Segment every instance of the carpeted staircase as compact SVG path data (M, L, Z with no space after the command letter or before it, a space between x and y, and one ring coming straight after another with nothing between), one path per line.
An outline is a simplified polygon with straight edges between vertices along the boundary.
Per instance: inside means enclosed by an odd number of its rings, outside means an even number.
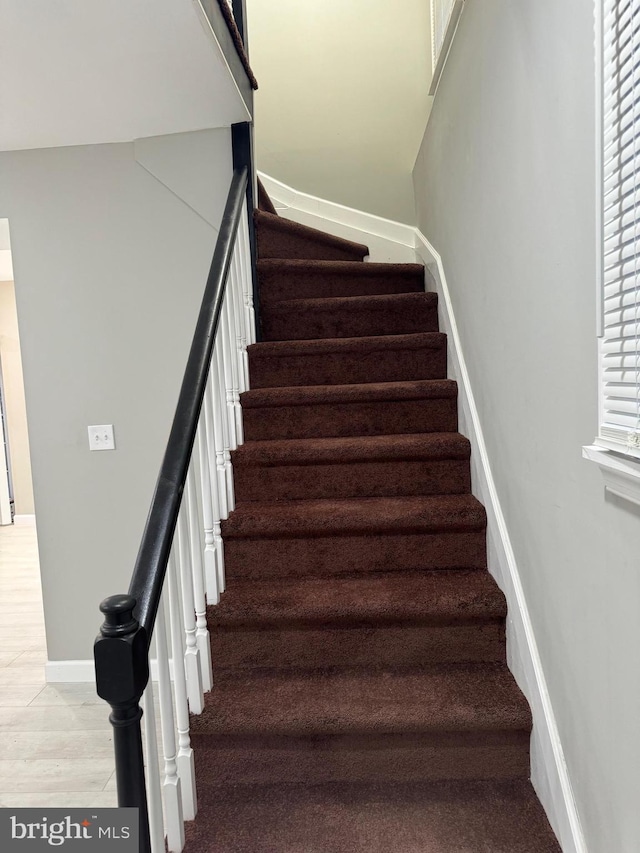
M438 331L436 293L425 293L422 266L363 263L367 248L279 218L263 191L257 225L263 342L250 347L251 390L242 396L246 441L233 455L237 508L223 525L228 589L220 605L208 611L216 681L203 714L192 718L192 742L196 753L199 815L187 828L188 853L548 853L560 850L529 782L530 709L505 664L505 599L486 569L485 510L470 492L470 443L457 432L457 385L446 377L446 337Z

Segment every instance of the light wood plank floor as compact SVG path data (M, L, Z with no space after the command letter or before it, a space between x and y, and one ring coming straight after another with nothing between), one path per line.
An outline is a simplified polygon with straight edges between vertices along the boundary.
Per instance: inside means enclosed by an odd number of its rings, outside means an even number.
M35 524L31 519L19 518L13 526L0 527L0 807L107 807L116 805L112 735L108 720L108 707L96 696L93 684L45 684L46 645Z

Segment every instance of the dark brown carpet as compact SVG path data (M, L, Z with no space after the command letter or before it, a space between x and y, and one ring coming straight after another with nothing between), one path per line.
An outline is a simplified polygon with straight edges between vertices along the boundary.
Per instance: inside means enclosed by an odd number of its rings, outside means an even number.
M436 294L424 293L421 266L361 263L368 249L292 223L270 212L257 213L263 342L250 348L251 389L242 398L246 443L233 454L237 507L223 526L228 587L219 606L208 609L216 681L202 714L191 719L199 798L199 815L187 828L187 853L556 853L560 850L529 781L530 710L505 663L505 598L486 570L486 514L470 491L470 444L457 430L457 386L446 378L446 338L438 331ZM269 211L268 198L261 187L261 209Z
M317 230L258 209L255 213L258 253L260 258L329 260L346 261L362 261L368 253L368 247L340 238L329 235Z
M227 0L218 0L218 4L222 13L228 28L241 61L249 79L252 89L258 90L258 83L250 65L248 56L232 11Z
M379 383L408 380L439 379L446 377L446 336L438 332L317 340L280 341L249 347L252 388L291 386Z

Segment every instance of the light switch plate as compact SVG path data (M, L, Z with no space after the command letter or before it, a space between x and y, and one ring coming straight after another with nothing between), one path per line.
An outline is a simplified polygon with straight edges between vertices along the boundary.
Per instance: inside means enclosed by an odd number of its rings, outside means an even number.
M115 445L113 425L108 424L104 425L92 425L88 426L88 430L90 449L92 451L111 450L115 450Z

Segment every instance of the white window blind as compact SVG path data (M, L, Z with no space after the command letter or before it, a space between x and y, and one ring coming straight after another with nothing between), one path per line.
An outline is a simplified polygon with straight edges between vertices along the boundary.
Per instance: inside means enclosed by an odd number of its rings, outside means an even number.
M600 366L600 424L597 442L609 448L640 457L640 0L602 0L601 105L602 128L601 145L601 252L602 256Z

